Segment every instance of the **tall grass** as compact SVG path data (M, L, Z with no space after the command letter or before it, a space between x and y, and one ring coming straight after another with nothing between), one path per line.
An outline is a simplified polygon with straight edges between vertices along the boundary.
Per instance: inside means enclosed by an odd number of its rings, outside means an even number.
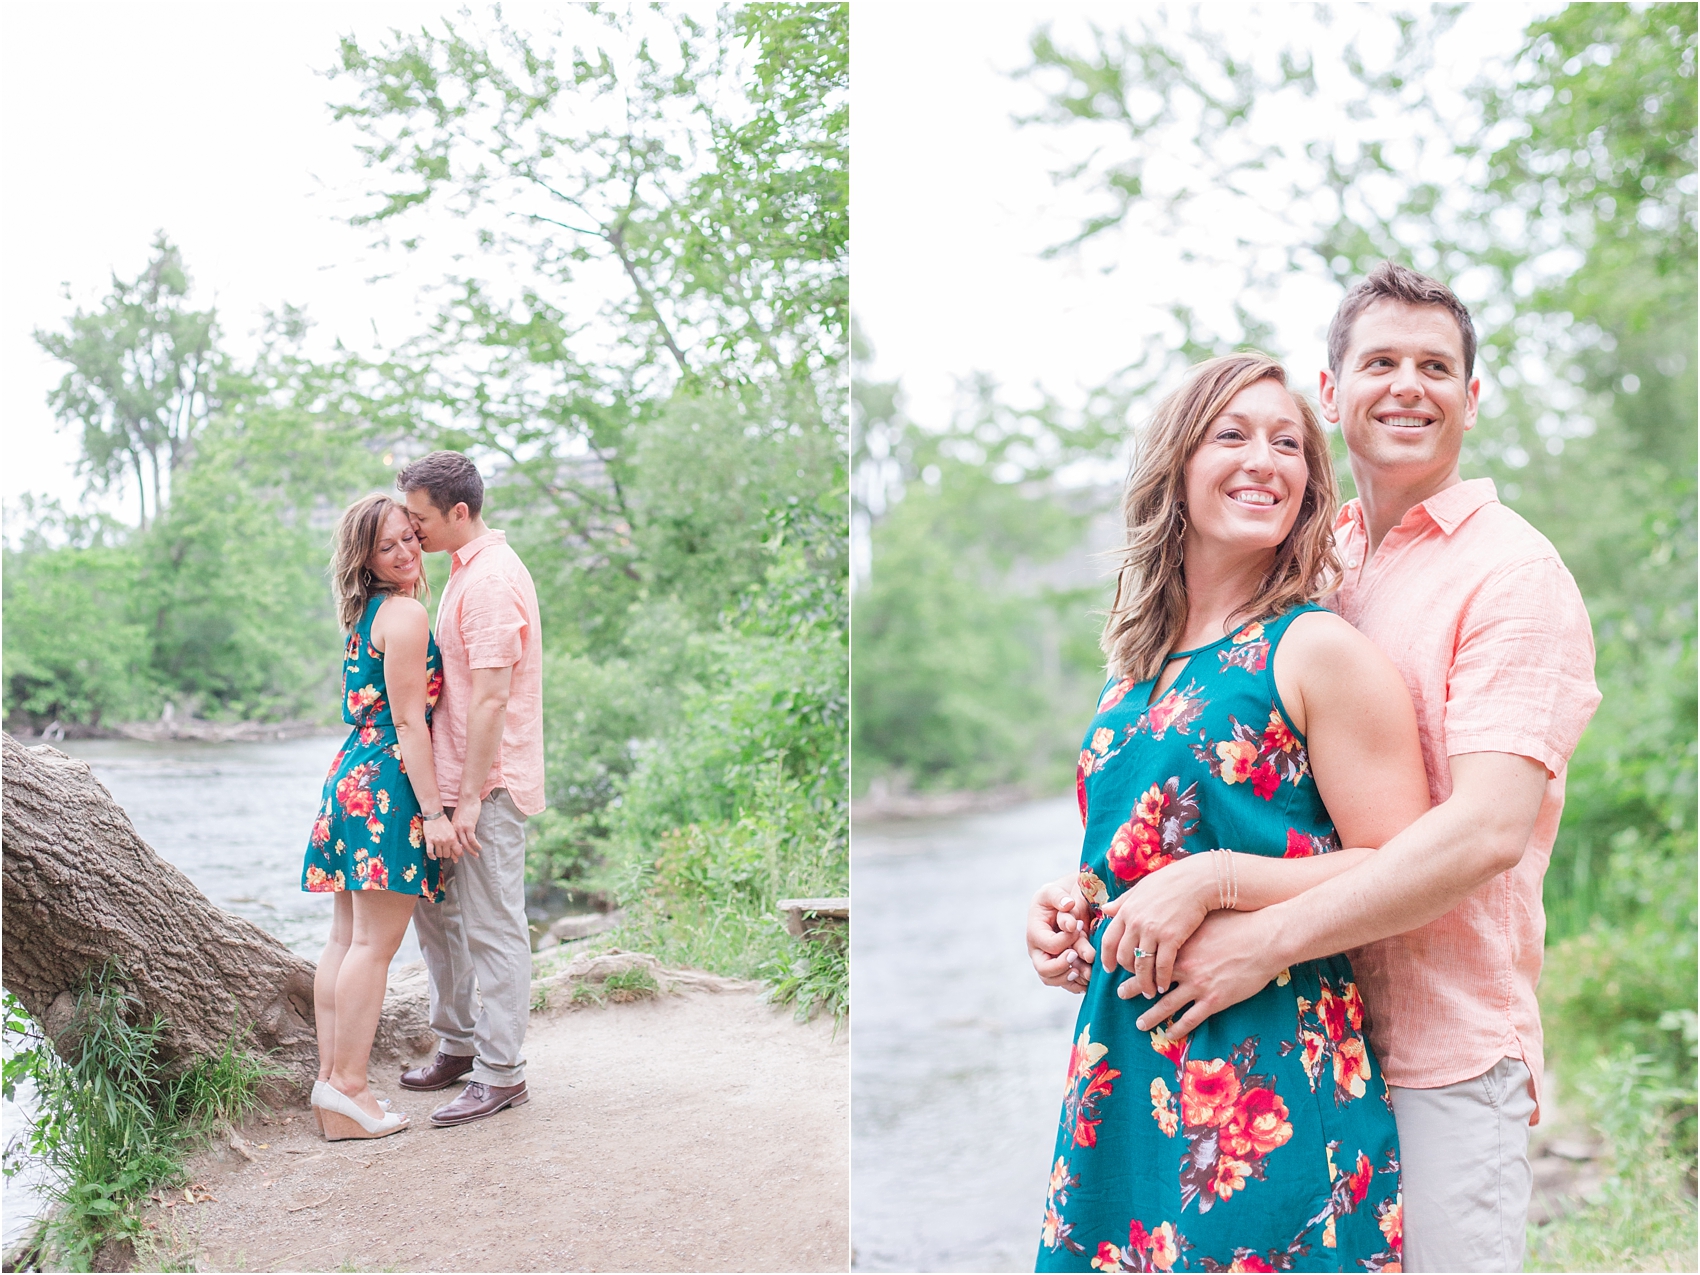
M828 939L799 943L786 932L776 907L781 898L843 894L846 886L847 828L842 803L811 801L807 787L789 773L783 755L760 767L733 818L693 823L663 830L654 845L633 837L617 842L605 872L629 916L613 939L621 945L648 951L665 963L689 965L729 976L768 981L774 1002L795 1005L802 1018L820 1009L841 1018L848 1010L848 966L845 945Z
M1578 1083L1582 1105L1610 1146L1610 1170L1600 1189L1573 1211L1546 1226L1530 1229L1527 1269L1554 1271L1647 1270L1692 1271L1698 1269L1692 1155L1682 1149L1682 1124L1694 1118L1689 1087L1673 1083L1672 1071L1660 1058L1625 1047L1613 1055L1597 1058Z
M35 1108L23 1137L7 1148L5 1172L10 1176L27 1156L42 1164L48 1177L43 1193L54 1209L44 1240L49 1263L73 1270L91 1270L97 1252L109 1241L136 1240L142 1232L138 1204L152 1189L181 1181L184 1153L193 1140L255 1108L259 1087L279 1070L242 1047L240 1035L229 1039L221 1052L173 1073L162 1060L163 1018L143 1019L139 1000L126 988L120 971L110 963L90 976L78 993L71 1027L62 1036L64 1055L9 993L5 999L5 1030L10 1052L4 1063L4 1094L9 1101L26 1082L34 1087Z

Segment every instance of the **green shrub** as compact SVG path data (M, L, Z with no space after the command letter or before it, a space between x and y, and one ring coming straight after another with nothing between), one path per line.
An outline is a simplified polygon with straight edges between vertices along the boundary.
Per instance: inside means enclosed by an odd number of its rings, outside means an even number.
M4 604L6 623L3 677L6 715L24 714L42 724L52 721L95 723L153 716L159 712L160 690L152 665L153 650L147 626L142 622L138 580L142 560L134 544L120 544L5 553Z
M1530 1231L1527 1269L1567 1271L1634 1270L1693 1270L1696 1254L1696 1214L1692 1180L1692 1098L1693 1014L1687 1016L1687 1062L1679 1067L1626 1045L1613 1054L1597 1057L1579 1076L1576 1089L1595 1126L1607 1137L1611 1168L1598 1193L1558 1220ZM1688 1150L1680 1150L1678 1124L1689 1121Z
M863 788L876 775L892 774L920 788L978 788L1020 780L1059 788L1066 784L1102 664L1095 642L1094 590L1055 591L1016 583L1013 568L1045 563L1078 545L1084 520L1054 497L996 481L985 469L943 458L936 487L913 482L903 500L874 525L872 577L855 601L856 658L854 736L857 782Z
M110 964L92 975L78 994L69 1036L76 1040L64 1058L8 992L5 998L5 1031L11 1052L4 1062L4 1096L13 1101L20 1083L35 1088L35 1109L21 1144L8 1150L7 1176L20 1167L17 1158L27 1154L45 1166L49 1180L44 1194L58 1209L47 1235L48 1248L72 1270L89 1270L100 1247L110 1240L135 1240L141 1233L138 1205L154 1187L180 1181L185 1143L223 1122L237 1119L256 1106L259 1085L278 1070L250 1053L234 1037L219 1055L199 1060L178 1074L169 1074L160 1059L163 1019L140 1020L138 1003Z
M1688 1050L1677 1015L1691 1014L1697 971L1694 931L1669 931L1654 918L1642 918L1621 928L1598 922L1585 933L1563 940L1547 949L1540 991L1545 1034L1556 1063L1567 1072L1623 1047L1654 1056L1673 1070L1684 1064Z
M841 1020L849 1011L848 964L846 956L848 933L846 928L830 927L813 936L802 944L801 953L788 969L773 975L772 998L775 1002L794 1004L797 1018L808 1019L818 1008Z

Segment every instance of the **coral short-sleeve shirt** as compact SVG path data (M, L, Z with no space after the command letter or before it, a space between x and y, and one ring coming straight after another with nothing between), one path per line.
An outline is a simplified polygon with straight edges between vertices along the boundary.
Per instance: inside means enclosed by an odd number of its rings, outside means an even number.
M541 677L541 628L535 588L529 573L501 531L490 531L451 554L451 575L438 608L436 638L443 662L444 692L433 717L432 740L437 777L446 804L453 805L464 769L472 670L513 667L503 737L479 798L505 787L518 810L528 817L545 809Z
M1566 765L1598 703L1591 624L1578 589L1550 541L1499 501L1491 478L1455 484L1410 510L1371 556L1361 502L1349 501L1336 522L1336 541L1346 576L1331 605L1391 658L1413 696L1432 803L1451 796L1450 757L1466 753L1503 752L1531 758L1547 769L1547 790L1519 865L1486 882L1440 919L1349 953L1372 1016L1372 1038L1389 1084L1412 1088L1438 1088L1480 1075L1506 1056L1523 1059L1540 1094L1542 1032L1535 990L1541 967L1545 929L1542 886L1563 808Z

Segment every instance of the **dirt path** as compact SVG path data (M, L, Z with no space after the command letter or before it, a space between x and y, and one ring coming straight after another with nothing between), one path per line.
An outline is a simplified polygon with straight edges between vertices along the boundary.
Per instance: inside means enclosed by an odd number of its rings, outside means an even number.
M392 1068L373 1075L374 1087L413 1117L412 1129L383 1140L324 1143L305 1109L253 1120L244 1128L255 1162L219 1147L191 1160L192 1194L212 1200L151 1211L165 1247L196 1254L202 1270L761 1270L842 1271L848 1267L848 1040L825 1019L803 1025L741 990L685 990L634 1003L533 1013L526 1043L529 1104L470 1125L443 1130L428 1126L428 1112L459 1089L423 1096L398 1089Z

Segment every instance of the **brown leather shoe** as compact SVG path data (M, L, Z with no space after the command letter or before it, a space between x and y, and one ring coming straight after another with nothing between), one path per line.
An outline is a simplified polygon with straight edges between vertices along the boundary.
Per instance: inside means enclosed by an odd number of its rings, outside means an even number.
M443 1127L461 1124L488 1117L506 1108L521 1105L529 1099L525 1083L507 1087L490 1086L481 1082L473 1081L468 1083L457 1098L434 1112L430 1118L434 1126Z
M419 1091L434 1091L446 1088L471 1071L475 1062L474 1056L452 1055L439 1051L429 1065L404 1071L401 1075L399 1083L403 1088Z

